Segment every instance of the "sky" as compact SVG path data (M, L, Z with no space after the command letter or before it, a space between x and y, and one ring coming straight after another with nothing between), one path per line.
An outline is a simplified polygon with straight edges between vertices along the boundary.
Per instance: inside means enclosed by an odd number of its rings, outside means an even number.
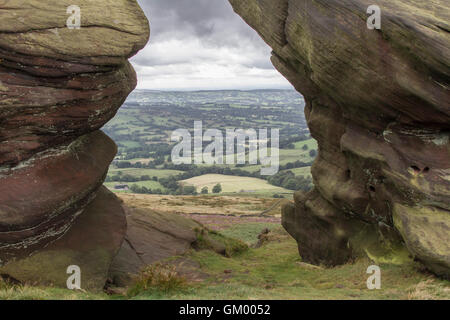
M286 79L275 70L270 61L270 47L235 13L227 0L137 0L150 20L151 34L150 40L146 47L130 60L138 73L138 89L169 90L267 89L272 88L288 89L292 87Z

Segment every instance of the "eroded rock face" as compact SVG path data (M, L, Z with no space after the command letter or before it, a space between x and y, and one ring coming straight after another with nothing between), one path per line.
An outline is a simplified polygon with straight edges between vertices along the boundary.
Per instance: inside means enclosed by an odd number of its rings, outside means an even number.
M273 49L272 63L305 96L307 103L305 111L312 136L319 142L319 154L312 168L315 189L306 195L297 193L295 206L284 208L283 225L298 242L300 253L305 260L318 264L334 265L346 262L357 254L360 249L356 241L362 230L373 229L381 244L404 242L410 253L437 274L449 277L450 273L450 93L448 89L450 76L450 42L449 9L447 1L385 0L377 1L382 13L382 30L368 30L366 23L367 18L366 9L374 3L368 0L230 0L235 10ZM368 248L362 249L371 256Z
M123 287L127 286L132 280L132 275L138 274L141 269L156 262L175 256L181 256L189 250L197 239L196 229L202 229L203 227L195 221L176 214L168 213L163 214L156 211L146 209L130 208L124 205L127 221L127 233L125 239L119 252L112 263L109 274L110 278L116 286Z
M103 198L95 200L108 168L116 153L115 143L99 130L108 121L113 117L128 95L136 87L136 74L127 60L147 43L149 35L148 21L135 0L76 1L81 10L81 29L69 29L66 25L69 15L66 9L74 3L68 0L18 0L0 2L0 265L4 265L3 273L31 260L19 260L31 254L37 257L47 254L42 248L53 248L49 254L55 260L54 252L64 254L64 239L69 234L71 239L70 248L79 261L87 253L82 242L94 239L91 247L105 248L105 264L91 267L101 269L105 276L112 259L119 248L125 233L126 222L120 204L114 206L114 196L109 194L111 205L103 201L105 190L101 192ZM78 225L77 233L85 233L82 237L74 235L71 229L78 219L102 210L100 214L105 220L109 217L117 223L106 223L104 228L99 225L93 229L82 223ZM64 269L60 278L67 278ZM98 231L97 238L89 234ZM33 280L31 276L23 276L27 280ZM101 281L93 280L98 287ZM98 238L103 245L98 245Z

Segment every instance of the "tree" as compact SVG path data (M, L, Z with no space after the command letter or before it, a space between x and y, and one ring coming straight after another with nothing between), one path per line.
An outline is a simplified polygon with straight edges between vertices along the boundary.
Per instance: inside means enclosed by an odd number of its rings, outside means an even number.
M309 149L308 145L306 144L304 145L303 145L302 149L306 151L307 150Z
M218 194L216 193L220 193L222 192L222 188L220 183L216 185L213 187L213 188L212 192Z
M208 186L207 188L206 186L201 189L201 194L208 194L209 193Z
M130 188L132 192L136 193L140 193L141 189L137 184L133 184Z
M184 186L182 189L182 194L187 195L196 195L197 193L196 188L193 186Z
M309 153L310 157L315 158L317 154L317 151L315 150L311 150Z

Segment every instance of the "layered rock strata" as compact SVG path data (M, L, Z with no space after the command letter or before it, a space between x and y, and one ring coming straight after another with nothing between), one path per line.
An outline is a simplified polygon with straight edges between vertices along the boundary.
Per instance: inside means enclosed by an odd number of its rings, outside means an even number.
M18 0L14 1L0 1L0 265L4 266L0 273L10 273L13 266L20 266L20 259L33 255L38 257L48 251L63 253L70 237L70 250L74 251L85 246L84 241L92 241L91 247L106 248L105 265L109 265L120 246L126 231L124 214L119 203L115 205L114 196L110 195L110 205L103 200L107 190L99 191L109 166L116 153L115 143L98 129L111 119L136 85L136 74L127 60L147 44L149 33L148 21L136 2L127 0L76 1L80 11L80 28L67 28L70 18L76 11L68 10L74 1L58 0ZM86 221L92 218L96 225L78 224L77 235L71 230L78 220ZM93 207L105 219L95 219L88 207ZM81 249L78 257L85 256L87 250ZM67 277L64 270L58 270L64 273L59 277ZM23 276L28 281L32 276ZM13 274L24 274L18 270ZM77 264L76 258L71 264Z
M379 243L389 247L404 243L412 256L423 262L431 271L443 276L450 276L450 93L448 88L450 76L450 9L447 1L383 0L375 2L381 8L381 29L370 30L367 26L367 8L375 3L367 0L230 0L234 9L273 48L272 63L306 98L305 112L312 136L319 142L319 154L312 168L315 189L307 194L296 193L295 205L284 208L283 225L298 242L300 254L307 261L317 264L334 265L347 262L361 251L374 256L368 247L361 248L369 233L373 234Z

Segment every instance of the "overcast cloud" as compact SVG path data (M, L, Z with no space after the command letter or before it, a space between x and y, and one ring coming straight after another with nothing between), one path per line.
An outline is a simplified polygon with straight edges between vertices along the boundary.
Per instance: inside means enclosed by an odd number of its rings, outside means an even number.
M263 42L254 30L249 27L239 16L235 14L227 0L138 0L150 21L151 29L151 37L148 46L131 60L138 74L139 81L138 88L161 90L238 89L275 88L291 88L290 84L273 67L270 61L271 48Z

